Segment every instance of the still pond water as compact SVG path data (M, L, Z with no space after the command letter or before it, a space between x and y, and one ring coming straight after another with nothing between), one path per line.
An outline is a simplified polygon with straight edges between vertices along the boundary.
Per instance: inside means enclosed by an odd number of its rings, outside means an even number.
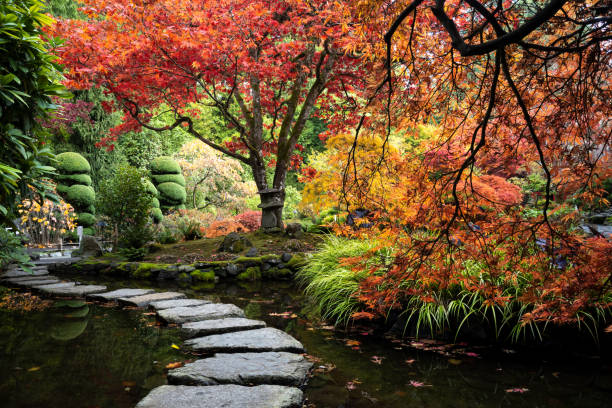
M309 354L316 357L316 372L306 390L307 406L321 408L394 408L566 407L595 408L612 407L612 364L593 357L569 355L552 360L506 349L500 351L457 345L450 349L436 343L391 340L363 331L346 334L315 323L309 316L301 293L289 284L265 282L239 285L202 286L197 290L180 288L191 296L236 304L244 309L250 318L265 320L269 325L287 331L303 343ZM131 408L153 388L165 383L164 368L168 363L197 358L171 346L182 342L177 329L156 327L152 316L146 316L136 310L124 310L93 304L56 302L53 307L41 312L18 313L0 310L0 408ZM127 287L128 282L112 281L109 288ZM178 289L170 284L163 288Z

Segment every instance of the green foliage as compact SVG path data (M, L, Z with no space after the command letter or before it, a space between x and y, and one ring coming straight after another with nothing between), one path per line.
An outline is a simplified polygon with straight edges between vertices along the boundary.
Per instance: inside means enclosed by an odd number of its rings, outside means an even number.
M335 320L339 324L348 324L352 314L358 310L360 304L354 295L358 291L360 282L367 274L363 272L357 273L340 264L342 258L363 256L375 247L375 242L369 241L350 240L333 236L328 236L320 249L309 258L306 266L297 272L297 277L301 284L305 286L305 292L313 301L323 318Z
M90 213L84 212L82 212L77 214L77 224L82 226L85 227L91 227L96 224L96 219L94 215Z
M301 192L295 187L287 184L285 191L285 201L283 209L283 218L289 219L296 218L300 215L298 211L298 207L302 199Z
M155 175L174 174L181 174L181 168L175 160L170 157L166 157L162 156L155 159L150 163L150 168L151 172Z
M185 187L186 183L184 176L181 174L166 174L162 175L153 175L152 178L155 184L159 184L169 182L175 183L183 187Z
M156 224L161 222L163 219L163 215L161 210L159 207L159 201L157 201L158 204L156 208L154 204L151 212L151 216L153 220ZM153 200L158 200L156 199L155 199Z
M74 206L78 210L83 209L95 203L95 193L92 187L78 184L68 187L65 198L67 202Z
M119 249L118 253L126 259L131 262L136 261L140 261L146 256L148 252L146 248L134 247L130 247L124 248ZM139 271L141 273L144 271L139 268L135 273L134 277L140 278L145 276L139 275ZM140 266L143 267L143 265Z
M190 277L195 281L201 281L208 282L213 281L215 280L215 276L214 271L210 270L206 271L194 270L196 271L191 272Z
M91 171L91 167L89 163L81 154L74 152L64 152L56 156L57 162L56 166L58 170L61 174L67 175L74 174L87 174Z
M156 187L160 193L160 200L163 204L164 201L171 205L179 205L185 202L186 198L186 193L185 188L176 183L168 182L160 184Z
M61 77L60 69L47 50L53 45L46 41L41 28L54 22L42 12L43 4L37 0L3 0L0 4L0 142L2 146L0 150L0 222L7 222L15 216L17 204L32 193L31 186L34 194L49 195L51 186L42 179L51 175L54 169L46 164L53 160L53 155L49 149L41 147L42 130L36 118L45 117L55 106L51 100L52 96L69 96L68 92L59 84Z
M150 181L149 180L145 180L144 182L146 190L146 191L154 197L158 197L159 193L157 189L154 184ZM158 207L159 207L159 205L155 206Z
M72 174L70 175L62 175L56 176L56 180L67 186L70 186L76 184L80 184L88 186L92 186L92 181L91 177L87 174Z
M186 216L182 216L176 220L176 226L182 235L184 240L188 241L193 240L200 239L204 237L204 226L197 219Z
M130 166L121 166L115 176L101 184L97 207L99 213L106 216L111 226L116 233L115 240L120 247L127 248L141 248L153 235L149 224L152 207L152 196L148 193L144 180L145 172Z
M47 3L48 9L46 11L55 16L72 19L82 19L85 17L78 9L79 5L80 4L73 0L49 0Z
M0 270L12 263L15 263L29 271L31 271L32 264L29 256L19 237L12 232L8 231L3 228L0 228Z
M156 237L156 241L161 244L173 244L179 242L181 238L178 233L174 229L162 226L159 231Z

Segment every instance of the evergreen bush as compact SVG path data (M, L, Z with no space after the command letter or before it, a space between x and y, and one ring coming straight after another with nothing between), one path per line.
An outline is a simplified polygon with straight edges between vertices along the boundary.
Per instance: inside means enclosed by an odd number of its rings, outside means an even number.
M151 173L155 175L172 174L180 174L182 173L181 169L179 165L176 161L169 157L162 156L155 159L151 162L150 167Z
M66 194L66 200L74 207L79 211L80 211L91 205L95 204L95 193L92 187L84 185L76 184L69 187Z
M68 175L60 175L56 177L57 181L64 185L71 186L75 184L80 184L88 186L92 186L92 180L89 174L70 174Z
M87 160L81 155L77 153L73 152L66 152L55 156L58 161L57 168L61 174L86 174L90 172L91 168Z
M184 203L186 199L186 193L185 188L175 183L169 182L165 182L167 183L162 183L157 186L158 190L160 193L160 202L165 205L164 201L168 203L172 206L176 206L180 205Z
M163 183L170 182L178 184L184 188L186 184L186 180L182 174L163 174L161 175L153 175L152 177L153 181L157 184L161 184Z

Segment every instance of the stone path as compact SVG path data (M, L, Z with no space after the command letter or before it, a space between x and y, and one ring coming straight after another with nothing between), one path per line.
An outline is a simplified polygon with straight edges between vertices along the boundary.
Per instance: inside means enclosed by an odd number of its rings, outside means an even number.
M110 291L104 285L92 285L71 281L62 281L60 277L49 275L46 264L34 267L34 274L14 267L0 276L0 280L7 284L36 291L43 295L60 298L86 298L90 301L115 302L119 306L147 308L155 311L159 320L166 323L177 324L188 339L183 345L196 351L211 354L209 357L197 360L168 372L168 385L156 387L135 408L298 408L302 406L303 394L299 387L304 387L312 364L301 354L305 352L303 345L293 337L278 329L266 327L265 322L246 318L243 310L232 304L220 304L201 299L191 299L179 292L157 292L152 289L135 289L127 288Z

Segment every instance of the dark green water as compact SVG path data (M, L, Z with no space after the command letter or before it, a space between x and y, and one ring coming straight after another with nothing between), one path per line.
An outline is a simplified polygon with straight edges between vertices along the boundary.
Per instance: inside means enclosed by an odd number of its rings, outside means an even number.
M476 407L612 407L612 365L598 358L573 355L529 355L509 349L499 351L457 345L453 354L443 355L451 350L436 344L415 343L415 347L359 331L349 334L322 328L308 312L301 294L289 284L262 282L237 285L202 286L197 290L180 288L192 296L233 303L244 308L249 317L264 320L270 325L285 330L300 340L311 355L316 356L318 369L306 390L307 402L312 407L351 408L372 407L399 408ZM90 304L79 308L54 308L41 312L20 313L0 311L0 407L60 407L64 408L131 407L151 389L165 383L164 368L168 362L196 358L170 347L182 343L176 330L152 326L153 319L136 310L120 310ZM116 281L109 284L112 288L129 286L124 282ZM150 283L141 282L142 286L151 287ZM433 353L422 348L434 348Z

